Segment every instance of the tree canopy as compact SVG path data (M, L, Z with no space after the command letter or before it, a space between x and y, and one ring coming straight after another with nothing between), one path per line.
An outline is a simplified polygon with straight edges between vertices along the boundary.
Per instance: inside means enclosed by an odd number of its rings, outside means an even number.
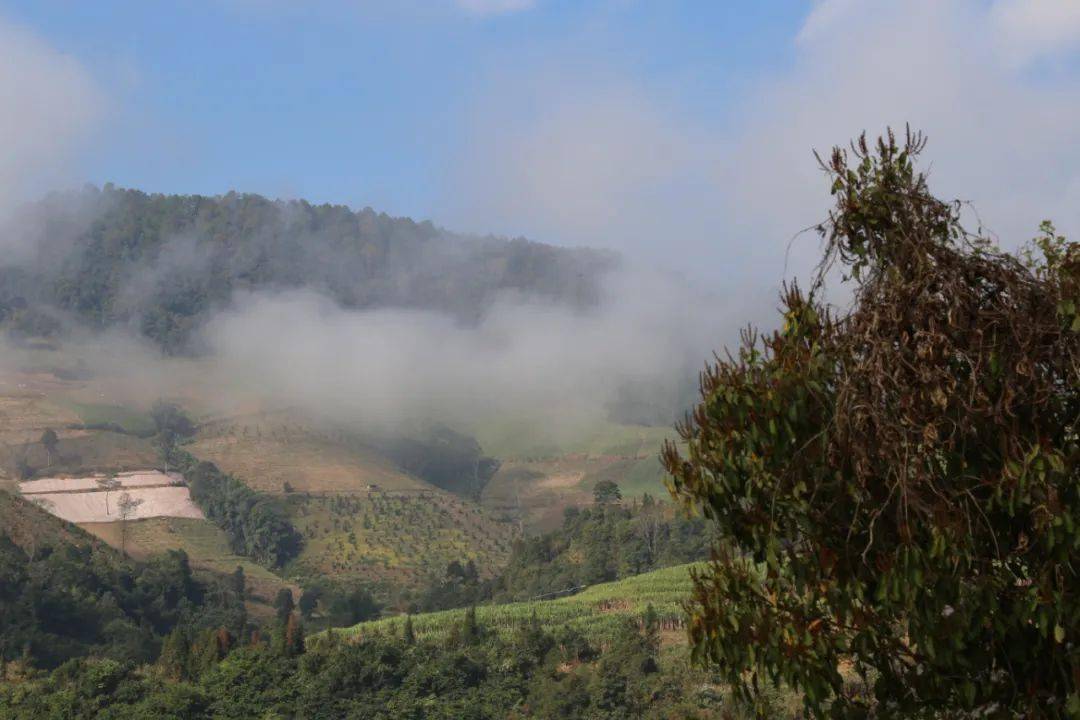
M8 231L21 236L34 255L28 262L0 261L0 322L18 335L49 335L61 331L61 316L94 328L130 326L171 354L200 351L192 336L214 310L227 306L236 291L314 288L347 308L399 307L437 309L466 322L475 321L498 295L510 290L575 306L591 305L599 298L599 277L617 263L613 254L591 250L560 248L527 241L460 235L441 230L430 223L391 217L368 208L356 212L344 206L275 201L257 195L232 193L214 197L151 194L108 186L51 195L22 209Z
M799 688L814 715L915 717L995 715L1060 716L1080 714L1080 583L1074 561L1080 542L1080 313L1080 247L1057 235L1048 223L1029 251L1011 255L961 224L964 205L935 199L916 163L924 139L910 133L900 142L891 133L872 147L864 137L823 161L836 205L819 229L826 256L808 292L789 286L782 295L782 328L772 333L745 332L739 349L703 372L700 404L680 429L685 448L668 443L662 452L674 495L716 525L721 538L708 569L696 575L690 633L698 658L716 665L738 693L752 699L764 684L782 682ZM825 278L838 268L854 290L849 308L839 312L824 303Z

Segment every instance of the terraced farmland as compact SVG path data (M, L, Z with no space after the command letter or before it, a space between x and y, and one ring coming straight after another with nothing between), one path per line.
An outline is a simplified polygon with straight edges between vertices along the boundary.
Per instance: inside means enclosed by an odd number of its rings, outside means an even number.
M201 427L197 440L187 448L194 456L213 462L224 471L234 475L256 490L273 494L292 492L341 493L365 492L373 485L385 490L421 491L430 488L427 484L403 472L377 453L345 433L320 427L283 412L243 416L213 421Z
M595 585L571 596L554 599L476 607L477 622L482 627L507 636L534 618L546 626L567 625L580 631L590 638L603 641L625 617L642 617L650 604L656 612L662 628L670 634L681 629L684 622L683 603L691 593L690 565L680 565L637 576L620 581ZM462 625L465 611L461 609L416 615L412 619L416 637L436 639L443 638ZM343 631L346 636L361 636L377 633L386 633L401 637L406 619L400 616L360 624Z
M512 528L494 521L474 505L447 492L428 490L420 493L373 492L356 495L292 495L287 498L293 523L305 538L305 547L292 569L299 575L329 575L380 580L395 579L408 584L432 572L441 573L449 562L473 559L482 570L491 570L504 564L510 552Z

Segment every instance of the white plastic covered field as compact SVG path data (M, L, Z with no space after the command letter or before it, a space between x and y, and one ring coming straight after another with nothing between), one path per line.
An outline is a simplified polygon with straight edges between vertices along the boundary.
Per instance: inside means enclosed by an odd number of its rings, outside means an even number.
M101 482L110 476L97 474L89 477L72 478L68 477L48 478L22 482L18 485L23 495L43 493L65 492L101 489ZM154 487L183 484L183 477L177 472L166 473L156 470L117 473L113 477L122 488L142 487Z
M115 475L119 487L108 491L102 490L100 482L104 476L76 478L49 478L20 483L20 489L24 497L40 505L52 514L73 523L89 523L116 522L121 520L120 499L126 494L133 502L127 519L134 520L158 517L203 518L203 513L191 500L189 490L177 474L155 471L134 472Z

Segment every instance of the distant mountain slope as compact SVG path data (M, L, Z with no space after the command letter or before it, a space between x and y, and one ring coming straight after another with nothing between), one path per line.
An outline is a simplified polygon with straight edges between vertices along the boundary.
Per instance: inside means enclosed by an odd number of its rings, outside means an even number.
M188 350L192 332L211 310L226 303L239 290L310 288L325 293L349 308L394 307L439 309L467 322L477 317L496 294L510 291L575 305L595 303L598 277L616 262L614 255L591 250L558 248L533 242L459 235L405 218L394 218L367 208L357 212L340 205L312 205L304 201L273 201L257 195L231 193L216 197L150 194L107 186L51 196L24 209L4 232L8 244L19 249L0 265L0 315L30 335L41 335L52 322L41 306L54 306L94 326L130 325L171 352Z

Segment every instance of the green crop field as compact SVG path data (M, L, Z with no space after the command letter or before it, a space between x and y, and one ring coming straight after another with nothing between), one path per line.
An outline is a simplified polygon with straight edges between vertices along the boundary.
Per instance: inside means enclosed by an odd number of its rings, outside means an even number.
M304 537L305 545L300 556L289 569L294 575L327 575L381 580L392 579L407 583L419 581L429 574L441 574L451 561L473 560L482 572L491 572L505 563L511 549L512 527L494 521L473 504L446 492L431 490L421 494L373 492L369 494L330 496L298 494L287 496L287 508L294 524Z
M653 607L663 627L670 629L681 627L684 621L683 602L689 597L691 590L690 565L681 565L659 570L619 581L592 586L577 594L562 598L476 607L477 621L481 627L503 634L511 634L534 617L545 626L567 625L580 631L589 638L603 641L615 627L627 617L642 617L649 606ZM462 624L465 611L460 609L412 616L416 637L437 639L445 637ZM360 624L342 631L347 636L381 633L401 636L406 618L399 616Z
M658 453L649 457L623 460L589 473L582 480L582 486L591 493L594 486L600 481L609 480L614 482L618 485L623 498L639 497L647 493L656 498L668 498L668 492L664 482L666 473L660 463Z
M229 548L227 536L222 530L207 520L164 517L128 522L126 551L137 559L144 559L173 550L182 550L187 553L192 567L221 575L229 575L239 566L243 568L247 581L249 600L257 605L268 607L279 589L287 587L298 593L298 587L245 557L237 555ZM121 546L121 523L87 523L80 527L116 548Z
M550 459L570 455L633 457L645 457L656 454L664 440L677 437L672 427L651 427L603 422L576 432L558 432L553 429L506 422L473 429L485 453L503 459Z

